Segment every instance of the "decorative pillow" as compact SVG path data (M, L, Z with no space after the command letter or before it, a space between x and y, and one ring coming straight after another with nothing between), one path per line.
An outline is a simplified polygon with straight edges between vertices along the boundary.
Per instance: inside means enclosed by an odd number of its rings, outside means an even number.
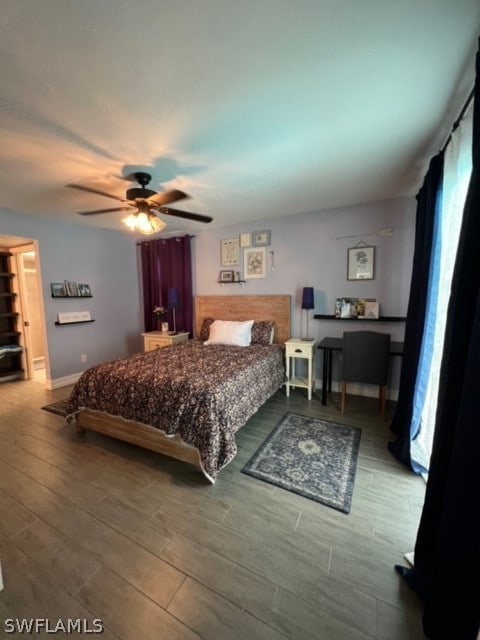
M208 317L203 320L200 331L199 336L199 340L205 341L209 339L210 328L215 319Z
M240 322L241 321L229 321L215 320L211 325L210 330L209 339L203 343L206 345L215 344L221 344L239 346L249 346L251 342L251 332L254 321L252 320Z
M258 322L254 322L252 329L251 340L251 344L265 345L269 345L273 343L274 331L274 321L260 321Z

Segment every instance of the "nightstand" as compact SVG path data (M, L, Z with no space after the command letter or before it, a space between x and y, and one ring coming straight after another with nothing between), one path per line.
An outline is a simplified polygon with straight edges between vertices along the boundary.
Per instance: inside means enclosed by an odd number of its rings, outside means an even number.
M189 332L180 332L176 334L169 334L158 331L153 331L145 333L141 333L144 341L144 352L153 350L157 348L161 348L185 342L189 339Z
M311 401L313 385L313 372L315 339L303 340L297 338L292 338L285 342L286 354L286 374L287 378L286 385L286 395L289 397L290 387L294 387L306 388L308 391L308 399ZM307 360L307 378L296 377L295 372L295 361L297 358ZM290 362L292 359L292 368L290 372Z

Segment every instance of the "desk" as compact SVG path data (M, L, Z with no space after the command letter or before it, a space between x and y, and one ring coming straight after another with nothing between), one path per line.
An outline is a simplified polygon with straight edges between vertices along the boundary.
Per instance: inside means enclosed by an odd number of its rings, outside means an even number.
M328 392L331 392L332 364L332 357L333 351L342 352L343 350L343 338L326 337L319 343L317 348L323 350L322 388L322 405L327 405L327 383L328 385ZM404 344L403 342L396 342L392 341L390 344L390 356L403 356Z

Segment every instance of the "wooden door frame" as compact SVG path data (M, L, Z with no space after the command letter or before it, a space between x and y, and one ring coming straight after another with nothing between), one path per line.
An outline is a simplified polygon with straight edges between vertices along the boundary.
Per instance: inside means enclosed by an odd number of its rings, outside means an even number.
M25 332L25 322L29 321L28 316L26 302L26 288L23 267L22 253L35 252L36 284L38 293L39 313L42 324L41 331L43 340L47 378L49 377L49 363L45 319L45 312L40 263L40 259L38 243L35 239L30 242L23 245L8 248L13 255L14 259L12 267L17 276L14 289L17 294L16 309L19 313L19 323L22 333L20 337L20 343L24 349L22 356L22 365L25 371L25 378L29 379L33 379L34 375L33 350L29 331Z

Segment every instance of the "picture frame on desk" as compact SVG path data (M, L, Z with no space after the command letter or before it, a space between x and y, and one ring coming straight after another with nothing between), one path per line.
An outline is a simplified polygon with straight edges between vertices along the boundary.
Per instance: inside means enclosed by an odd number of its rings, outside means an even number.
M347 298L337 298L335 304L334 317L340 319L379 319L379 303L374 298Z
M347 249L347 280L374 280L375 253L375 246L360 246L358 245Z
M379 319L379 303L374 300L365 300L365 304L364 317L366 319Z

